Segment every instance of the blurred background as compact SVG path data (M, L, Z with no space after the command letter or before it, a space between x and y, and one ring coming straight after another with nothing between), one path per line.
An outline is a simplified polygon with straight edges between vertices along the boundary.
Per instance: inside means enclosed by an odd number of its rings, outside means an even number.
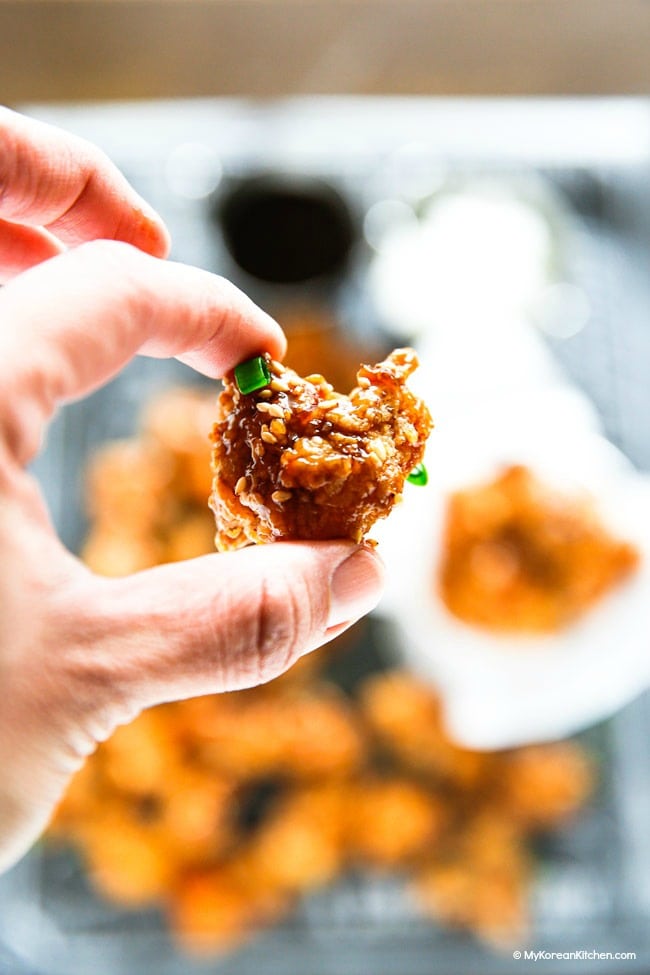
M6 0L0 6L3 96L5 100L160 97L243 94L263 98L299 93L420 94L583 94L646 93L648 84L647 49L650 14L645 0L437 0L278 0L43 0Z
M15 975L134 972L314 975L424 975L521 970L514 950L632 952L636 959L539 960L539 971L650 972L650 707L646 640L649 586L650 354L650 5L644 0L328 0L4 2L0 2L0 83L3 102L84 136L102 147L167 221L175 258L228 276L277 317L289 335L288 363L303 373L321 372L341 390L351 388L359 362L378 359L397 345L414 344L423 364L414 382L434 415L427 488L408 487L401 507L376 533L389 566L389 590L379 610L343 639L265 689L155 709L105 743L74 782L42 844L0 881L0 972ZM218 389L179 364L141 360L88 400L61 411L35 468L64 541L98 573L117 575L213 550L208 436Z

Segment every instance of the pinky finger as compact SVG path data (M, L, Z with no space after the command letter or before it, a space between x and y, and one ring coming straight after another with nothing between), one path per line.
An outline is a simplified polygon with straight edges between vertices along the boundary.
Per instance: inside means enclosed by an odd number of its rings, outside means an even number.
M44 261L60 253L65 247L51 234L46 230L40 228L30 227L4 220L0 220L0 283L4 283L27 269Z

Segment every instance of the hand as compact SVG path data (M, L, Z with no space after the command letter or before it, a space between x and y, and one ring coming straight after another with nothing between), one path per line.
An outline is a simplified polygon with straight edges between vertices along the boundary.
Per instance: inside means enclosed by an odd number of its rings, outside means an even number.
M0 268L6 278L44 259L0 290L0 838L0 870L13 864L43 829L68 780L98 743L146 707L169 700L249 686L271 679L288 668L300 655L323 644L376 604L381 584L381 564L370 550L347 542L281 543L164 566L118 580L95 577L65 549L55 535L37 484L25 470L38 448L49 418L60 404L89 392L116 374L137 353L157 357L176 356L213 378L262 349L279 358L285 352L281 329L232 285L204 271L158 260L141 252L163 255L169 246L165 229L103 158L83 143L4 111L0 115L0 214L13 222L0 222ZM131 243L103 240L79 244L97 233ZM62 242L81 245L61 254Z

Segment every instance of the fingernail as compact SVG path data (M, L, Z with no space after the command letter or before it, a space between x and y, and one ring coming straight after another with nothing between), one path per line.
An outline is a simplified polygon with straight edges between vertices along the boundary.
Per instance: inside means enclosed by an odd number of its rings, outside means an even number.
M139 206L134 207L133 214L137 229L137 240L138 246L157 257L167 257L171 247L171 237L167 228L159 214L143 199L139 197Z
M383 565L378 556L369 548L361 548L339 565L335 571L330 584L330 606L328 620L328 628L358 618L368 612L376 606L382 593L384 576Z

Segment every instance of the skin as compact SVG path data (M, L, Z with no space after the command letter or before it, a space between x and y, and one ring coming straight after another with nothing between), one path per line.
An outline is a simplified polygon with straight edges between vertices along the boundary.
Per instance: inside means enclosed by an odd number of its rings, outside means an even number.
M69 779L99 743L145 708L164 701L256 685L279 675L302 655L330 640L376 604L382 585L382 565L372 550L344 541L275 544L158 567L121 580L96 577L62 546L54 530L38 486L26 469L41 444L49 419L60 405L91 392L117 374L135 354L178 359L215 378L263 349L280 359L286 344L279 326L227 281L202 270L165 261L170 239L161 221L97 148L50 127L0 108L0 279L7 285L0 290L0 767L0 871L14 864L43 830Z

